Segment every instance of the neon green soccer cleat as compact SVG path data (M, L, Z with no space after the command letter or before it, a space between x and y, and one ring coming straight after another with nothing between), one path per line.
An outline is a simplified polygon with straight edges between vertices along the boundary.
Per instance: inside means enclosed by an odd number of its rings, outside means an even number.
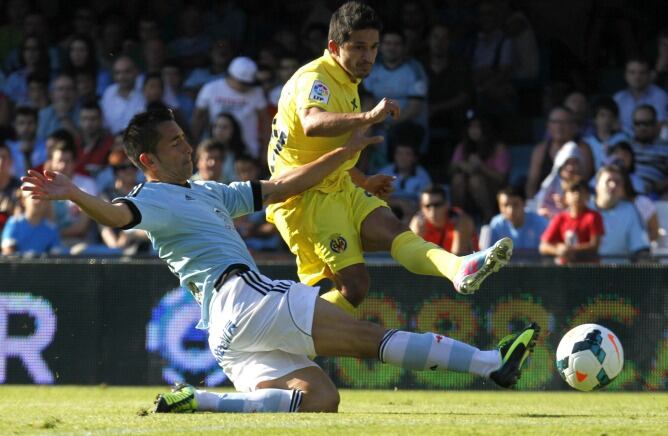
M191 413L197 411L197 402L195 399L195 388L188 384L181 383L174 387L171 392L160 394L156 396L154 413Z
M492 273L497 271L509 262L512 255L513 247L513 241L509 238L505 237L496 242L494 245L485 250L468 255L463 260L453 282L456 291L462 294L472 294L477 291L483 281Z
M532 323L520 332L516 334L506 336L499 343L498 348L502 358L502 366L497 370L490 374L490 378L501 387L510 388L514 386L520 378L522 369L526 359L533 351L541 328L536 323Z

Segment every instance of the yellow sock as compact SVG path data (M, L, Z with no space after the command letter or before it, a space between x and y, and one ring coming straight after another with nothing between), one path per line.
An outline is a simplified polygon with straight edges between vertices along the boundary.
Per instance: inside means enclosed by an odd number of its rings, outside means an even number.
M351 315L355 315L356 309L337 289L332 289L319 297L337 306L345 311Z
M461 258L432 243L427 242L415 234L411 231L406 231L395 238L392 243L391 250L391 254L393 258L411 272L422 275L441 276L445 277L453 281L456 274L462 262Z

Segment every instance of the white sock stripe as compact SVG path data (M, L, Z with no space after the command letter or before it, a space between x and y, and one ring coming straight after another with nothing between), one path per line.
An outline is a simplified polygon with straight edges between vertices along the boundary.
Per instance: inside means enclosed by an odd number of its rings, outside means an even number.
M293 392L290 405L289 412L296 412L298 411L301 404L302 398L302 393L300 390L296 389Z
M384 354L387 343L392 336L399 330L396 329L389 329L385 334L381 340L379 345L378 358L381 363L385 363L384 358Z

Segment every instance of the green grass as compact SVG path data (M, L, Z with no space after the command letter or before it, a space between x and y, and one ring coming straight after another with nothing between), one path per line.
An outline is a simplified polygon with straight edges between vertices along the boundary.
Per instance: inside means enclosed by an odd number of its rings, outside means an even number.
M151 406L155 394L165 388L72 387L0 386L0 435L29 434L52 435L77 434L104 435L139 434L219 434L224 433L273 435L313 434L326 435L387 434L418 435L490 434L499 435L546 434L583 435L668 434L668 393L631 393L523 392L361 391L343 390L340 414L221 414L203 413L180 415L156 415L144 412Z

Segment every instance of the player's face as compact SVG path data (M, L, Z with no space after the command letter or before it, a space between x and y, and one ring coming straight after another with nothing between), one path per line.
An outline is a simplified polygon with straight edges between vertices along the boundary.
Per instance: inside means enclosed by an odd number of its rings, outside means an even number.
M355 30L351 34L349 40L339 45L330 40L330 49L338 63L342 66L350 76L356 79L361 79L368 76L375 61L377 55L379 44L379 32L374 29Z
M192 155L192 148L187 141L184 133L175 121L167 121L159 124L157 129L161 138L158 143L155 156L152 160L151 175L157 180L169 183L183 183L189 179L192 175L193 170Z

